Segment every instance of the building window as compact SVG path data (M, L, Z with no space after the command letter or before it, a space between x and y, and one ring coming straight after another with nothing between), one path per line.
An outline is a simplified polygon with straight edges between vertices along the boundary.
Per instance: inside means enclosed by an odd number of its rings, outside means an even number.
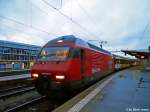
M3 53L3 47L0 47L0 53Z

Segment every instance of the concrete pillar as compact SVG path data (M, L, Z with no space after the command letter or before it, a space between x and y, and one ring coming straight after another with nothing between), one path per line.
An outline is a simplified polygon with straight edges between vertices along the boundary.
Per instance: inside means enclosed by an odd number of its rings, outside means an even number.
M20 68L24 69L24 63L23 61L21 66L23 66Z

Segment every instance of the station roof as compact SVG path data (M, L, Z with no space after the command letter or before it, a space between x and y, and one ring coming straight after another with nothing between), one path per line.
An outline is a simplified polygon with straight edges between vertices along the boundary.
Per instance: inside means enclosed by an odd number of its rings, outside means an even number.
M127 57L119 55L113 54L113 58L115 59L122 60L137 60L135 58Z
M120 50L126 54L128 54L132 56L135 56L136 58L140 58L141 56L145 56L143 57L148 58L150 55L150 51L147 49L143 50Z
M15 42L9 41L0 40L0 47L8 47L13 48L26 49L34 50L38 50L42 47L39 46L27 44Z

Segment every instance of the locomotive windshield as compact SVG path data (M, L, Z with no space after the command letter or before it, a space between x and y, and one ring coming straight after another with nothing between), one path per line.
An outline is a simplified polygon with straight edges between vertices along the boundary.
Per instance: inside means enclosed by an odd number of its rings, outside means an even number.
M38 57L38 60L45 61L62 61L66 59L67 59L69 52L70 47L64 46L59 46L55 47L47 47L43 48Z

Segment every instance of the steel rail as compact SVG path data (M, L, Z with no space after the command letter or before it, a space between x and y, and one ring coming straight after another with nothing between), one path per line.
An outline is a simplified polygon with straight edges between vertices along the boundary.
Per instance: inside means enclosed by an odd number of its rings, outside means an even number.
M8 109L3 112L15 112L20 110L30 105L30 106L45 99L46 97L47 96L42 96L34 99L21 104L9 109Z
M16 90L4 93L0 95L0 99L7 98L11 96L20 94L26 92L30 91L35 89L35 87L31 86L32 87L27 87L20 90Z

